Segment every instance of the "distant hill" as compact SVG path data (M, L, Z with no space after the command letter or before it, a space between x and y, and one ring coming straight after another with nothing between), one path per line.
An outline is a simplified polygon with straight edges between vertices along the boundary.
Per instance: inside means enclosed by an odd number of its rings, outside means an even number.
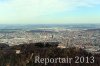
M24 25L18 24L10 24L12 25L8 24L10 25L4 24L2 25L0 25L0 29L31 29L44 28L49 28L60 27L68 29L93 29L100 28L100 24L32 24L34 25L30 24L25 25L23 24Z

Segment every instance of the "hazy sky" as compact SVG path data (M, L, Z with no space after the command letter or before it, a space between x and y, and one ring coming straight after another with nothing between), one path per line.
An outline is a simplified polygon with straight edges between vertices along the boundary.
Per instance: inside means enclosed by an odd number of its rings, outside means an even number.
M61 24L67 23L65 24L72 23L100 23L100 0L0 0L0 24L40 24L38 23L45 24L43 23L47 24L51 23L50 24L54 23L52 24L60 23L58 24L63 23Z

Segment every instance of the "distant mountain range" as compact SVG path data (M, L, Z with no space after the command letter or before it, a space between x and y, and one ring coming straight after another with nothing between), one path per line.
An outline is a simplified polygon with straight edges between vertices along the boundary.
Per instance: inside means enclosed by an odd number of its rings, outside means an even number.
M60 28L73 29L99 29L100 28L100 24L36 24L30 25L32 24L23 25L15 24L17 25L13 24L15 25L11 24L13 25L2 24L4 25L0 25L0 29L32 29L45 28Z

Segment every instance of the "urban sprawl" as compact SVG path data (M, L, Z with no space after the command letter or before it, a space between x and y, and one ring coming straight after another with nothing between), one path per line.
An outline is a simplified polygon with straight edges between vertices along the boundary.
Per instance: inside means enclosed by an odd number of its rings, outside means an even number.
M43 28L38 28L40 29L28 30L23 30L19 29L17 30L13 29L9 30L11 29L7 30L9 29L5 30L7 29L3 30L0 30L0 43L4 43L9 45L10 46L22 44L27 43L25 44L40 42L45 42L43 43L48 42L59 42L59 46L57 47L61 48L76 47L81 48L89 52L93 52L98 53L100 52L100 29L73 29L57 28L47 28L49 29Z

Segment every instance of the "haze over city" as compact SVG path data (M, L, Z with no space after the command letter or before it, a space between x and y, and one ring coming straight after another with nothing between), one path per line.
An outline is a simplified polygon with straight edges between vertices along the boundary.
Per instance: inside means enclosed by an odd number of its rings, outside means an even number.
M0 66L100 66L100 0L0 0Z

